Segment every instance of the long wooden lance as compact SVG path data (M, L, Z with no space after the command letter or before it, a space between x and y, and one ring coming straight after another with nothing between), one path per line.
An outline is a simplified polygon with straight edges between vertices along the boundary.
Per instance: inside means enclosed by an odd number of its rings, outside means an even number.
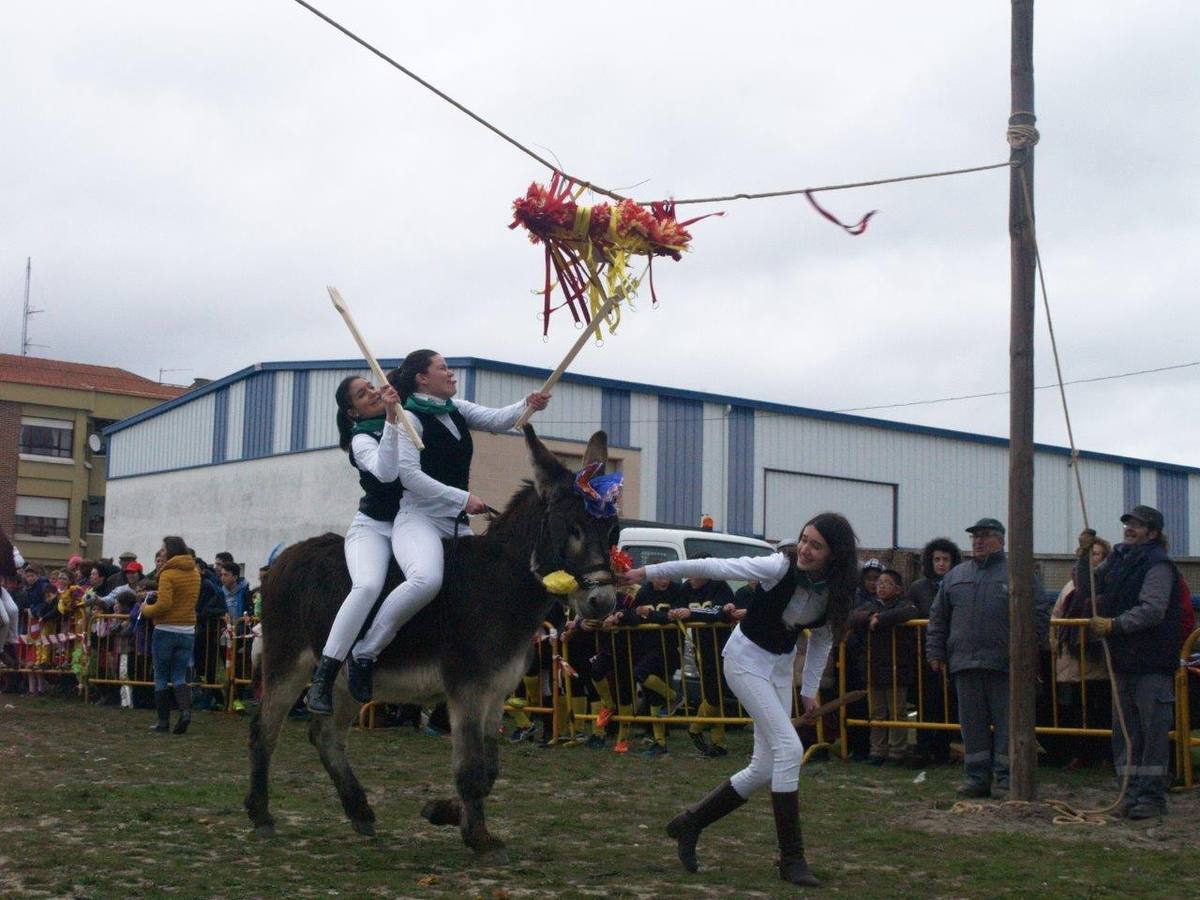
M385 375L381 367L366 345L365 341L344 301L336 287L326 286L334 306L341 315L351 333L375 378L381 386L388 383ZM399 420L407 432L412 442L418 451L425 449L423 443L400 404L395 404L396 412Z
M608 296L594 271L589 271L589 281L605 300L576 340L564 358L539 389L541 393L549 393L554 386L587 342L594 330L597 340L601 338L600 329L602 322L623 298L626 292L620 287L612 297ZM513 427L517 430L522 429L534 412L533 407L527 407Z

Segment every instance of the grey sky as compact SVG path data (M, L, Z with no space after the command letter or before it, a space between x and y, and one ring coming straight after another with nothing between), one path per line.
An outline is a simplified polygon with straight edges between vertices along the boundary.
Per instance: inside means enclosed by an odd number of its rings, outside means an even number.
M576 335L564 309L544 344L537 319L542 252L508 228L511 201L547 172L288 0L186 4L116 2L21 4L9 10L0 51L0 197L0 351L18 353L24 257L34 257L32 338L52 357L115 365L179 381L222 375L256 361L355 356L354 346L323 291L338 284L381 357L419 346L551 368ZM695 3L527 4L395 4L325 0L316 5L522 140L556 155L570 171L641 197L772 190L1000 162L1007 158L1009 11L1008 3L839 4ZM696 224L692 254L654 267L660 308L651 310L648 290L613 339L580 354L577 372L836 409L1003 389L1007 386L1008 312L1007 173L1000 171L820 196L847 221L879 208L866 236L852 239L814 214L802 198L721 204L727 215ZM1039 236L1068 379L1200 360L1195 293L1200 217L1196 173L1199 9L1181 1L1142 6L1059 1L1038 4L1035 40ZM1089 449L1195 464L1200 424L1188 403L1200 380L1199 368L1069 388L1078 442ZM1001 397L875 412L882 417L1004 435L1008 401ZM1056 393L1039 392L1037 440L1066 441ZM1043 321L1039 314L1038 384L1054 380Z

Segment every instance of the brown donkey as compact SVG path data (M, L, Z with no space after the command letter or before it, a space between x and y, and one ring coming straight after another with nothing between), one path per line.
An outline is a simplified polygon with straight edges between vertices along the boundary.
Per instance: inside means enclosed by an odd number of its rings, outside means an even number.
M504 844L487 831L483 804L499 773L498 733L504 700L525 671L532 637L555 599L542 588L541 577L560 568L573 574L581 587L568 598L574 611L588 618L603 618L615 605L615 593L609 551L617 539L617 517L589 514L572 476L526 425L524 433L532 461L534 480L519 490L485 535L446 542L447 563L443 586L437 598L402 629L376 665L374 695L381 702L428 703L445 699L452 724L452 761L457 797L431 801L421 812L433 824L459 826L465 844L494 861L507 861ZM262 701L250 727L251 787L244 804L259 836L275 834L268 798L270 760L285 716L308 682L340 603L351 588L340 535L327 534L287 547L274 562L264 588L263 616ZM360 707L347 691L344 671L338 676L332 716L313 716L309 737L335 786L353 828L360 834L373 834L375 816L346 756L346 737ZM588 444L584 463L607 463L607 438L598 430ZM386 595L401 578L394 560L382 593Z

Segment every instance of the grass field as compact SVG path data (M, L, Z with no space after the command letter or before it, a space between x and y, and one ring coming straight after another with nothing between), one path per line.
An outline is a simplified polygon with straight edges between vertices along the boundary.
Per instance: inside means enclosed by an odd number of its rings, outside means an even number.
M287 723L275 760L272 800L280 834L264 841L253 837L240 803L246 789L246 717L199 712L190 733L182 737L148 733L153 713L2 695L0 713L0 897L333 897L756 897L795 896L773 873L774 836L768 797L760 797L707 832L701 844L701 874L682 872L661 826L676 811L738 768L749 747L748 734L733 734L729 758L713 761L695 756L682 733L672 736L670 757L648 759L580 748L543 750L532 745L504 746L500 780L489 803L490 824L508 842L512 863L503 869L478 866L453 829L434 828L416 815L424 800L449 794L449 742L407 729L383 729L351 735L351 756L379 817L377 838L358 837L349 827L300 721ZM997 808L981 813L950 812L958 770L932 767L919 785L911 771L832 762L805 766L800 784L809 863L825 883L820 894L861 897L1135 896L1172 898L1200 896L1200 796L1173 794L1171 816L1160 822L1063 827L1053 825L1045 808ZM1083 805L1103 803L1113 793L1103 772L1043 772L1042 794Z

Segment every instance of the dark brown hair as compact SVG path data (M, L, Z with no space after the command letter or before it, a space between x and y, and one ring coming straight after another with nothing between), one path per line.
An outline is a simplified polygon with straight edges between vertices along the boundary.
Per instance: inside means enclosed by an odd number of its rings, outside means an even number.
M183 538L178 536L165 536L162 540L163 549L166 551L168 560L177 556L188 555L188 548Z
M845 633L846 621L858 582L857 537L847 519L839 513L823 512L809 520L800 530L801 535L806 527L812 526L818 531L829 547L830 555L821 576L828 583L828 596L827 615L835 643L841 640Z
M388 380L398 392L402 404L416 391L416 376L427 372L434 357L440 355L435 351L428 349L421 349L410 352L403 361L400 367L388 373Z

